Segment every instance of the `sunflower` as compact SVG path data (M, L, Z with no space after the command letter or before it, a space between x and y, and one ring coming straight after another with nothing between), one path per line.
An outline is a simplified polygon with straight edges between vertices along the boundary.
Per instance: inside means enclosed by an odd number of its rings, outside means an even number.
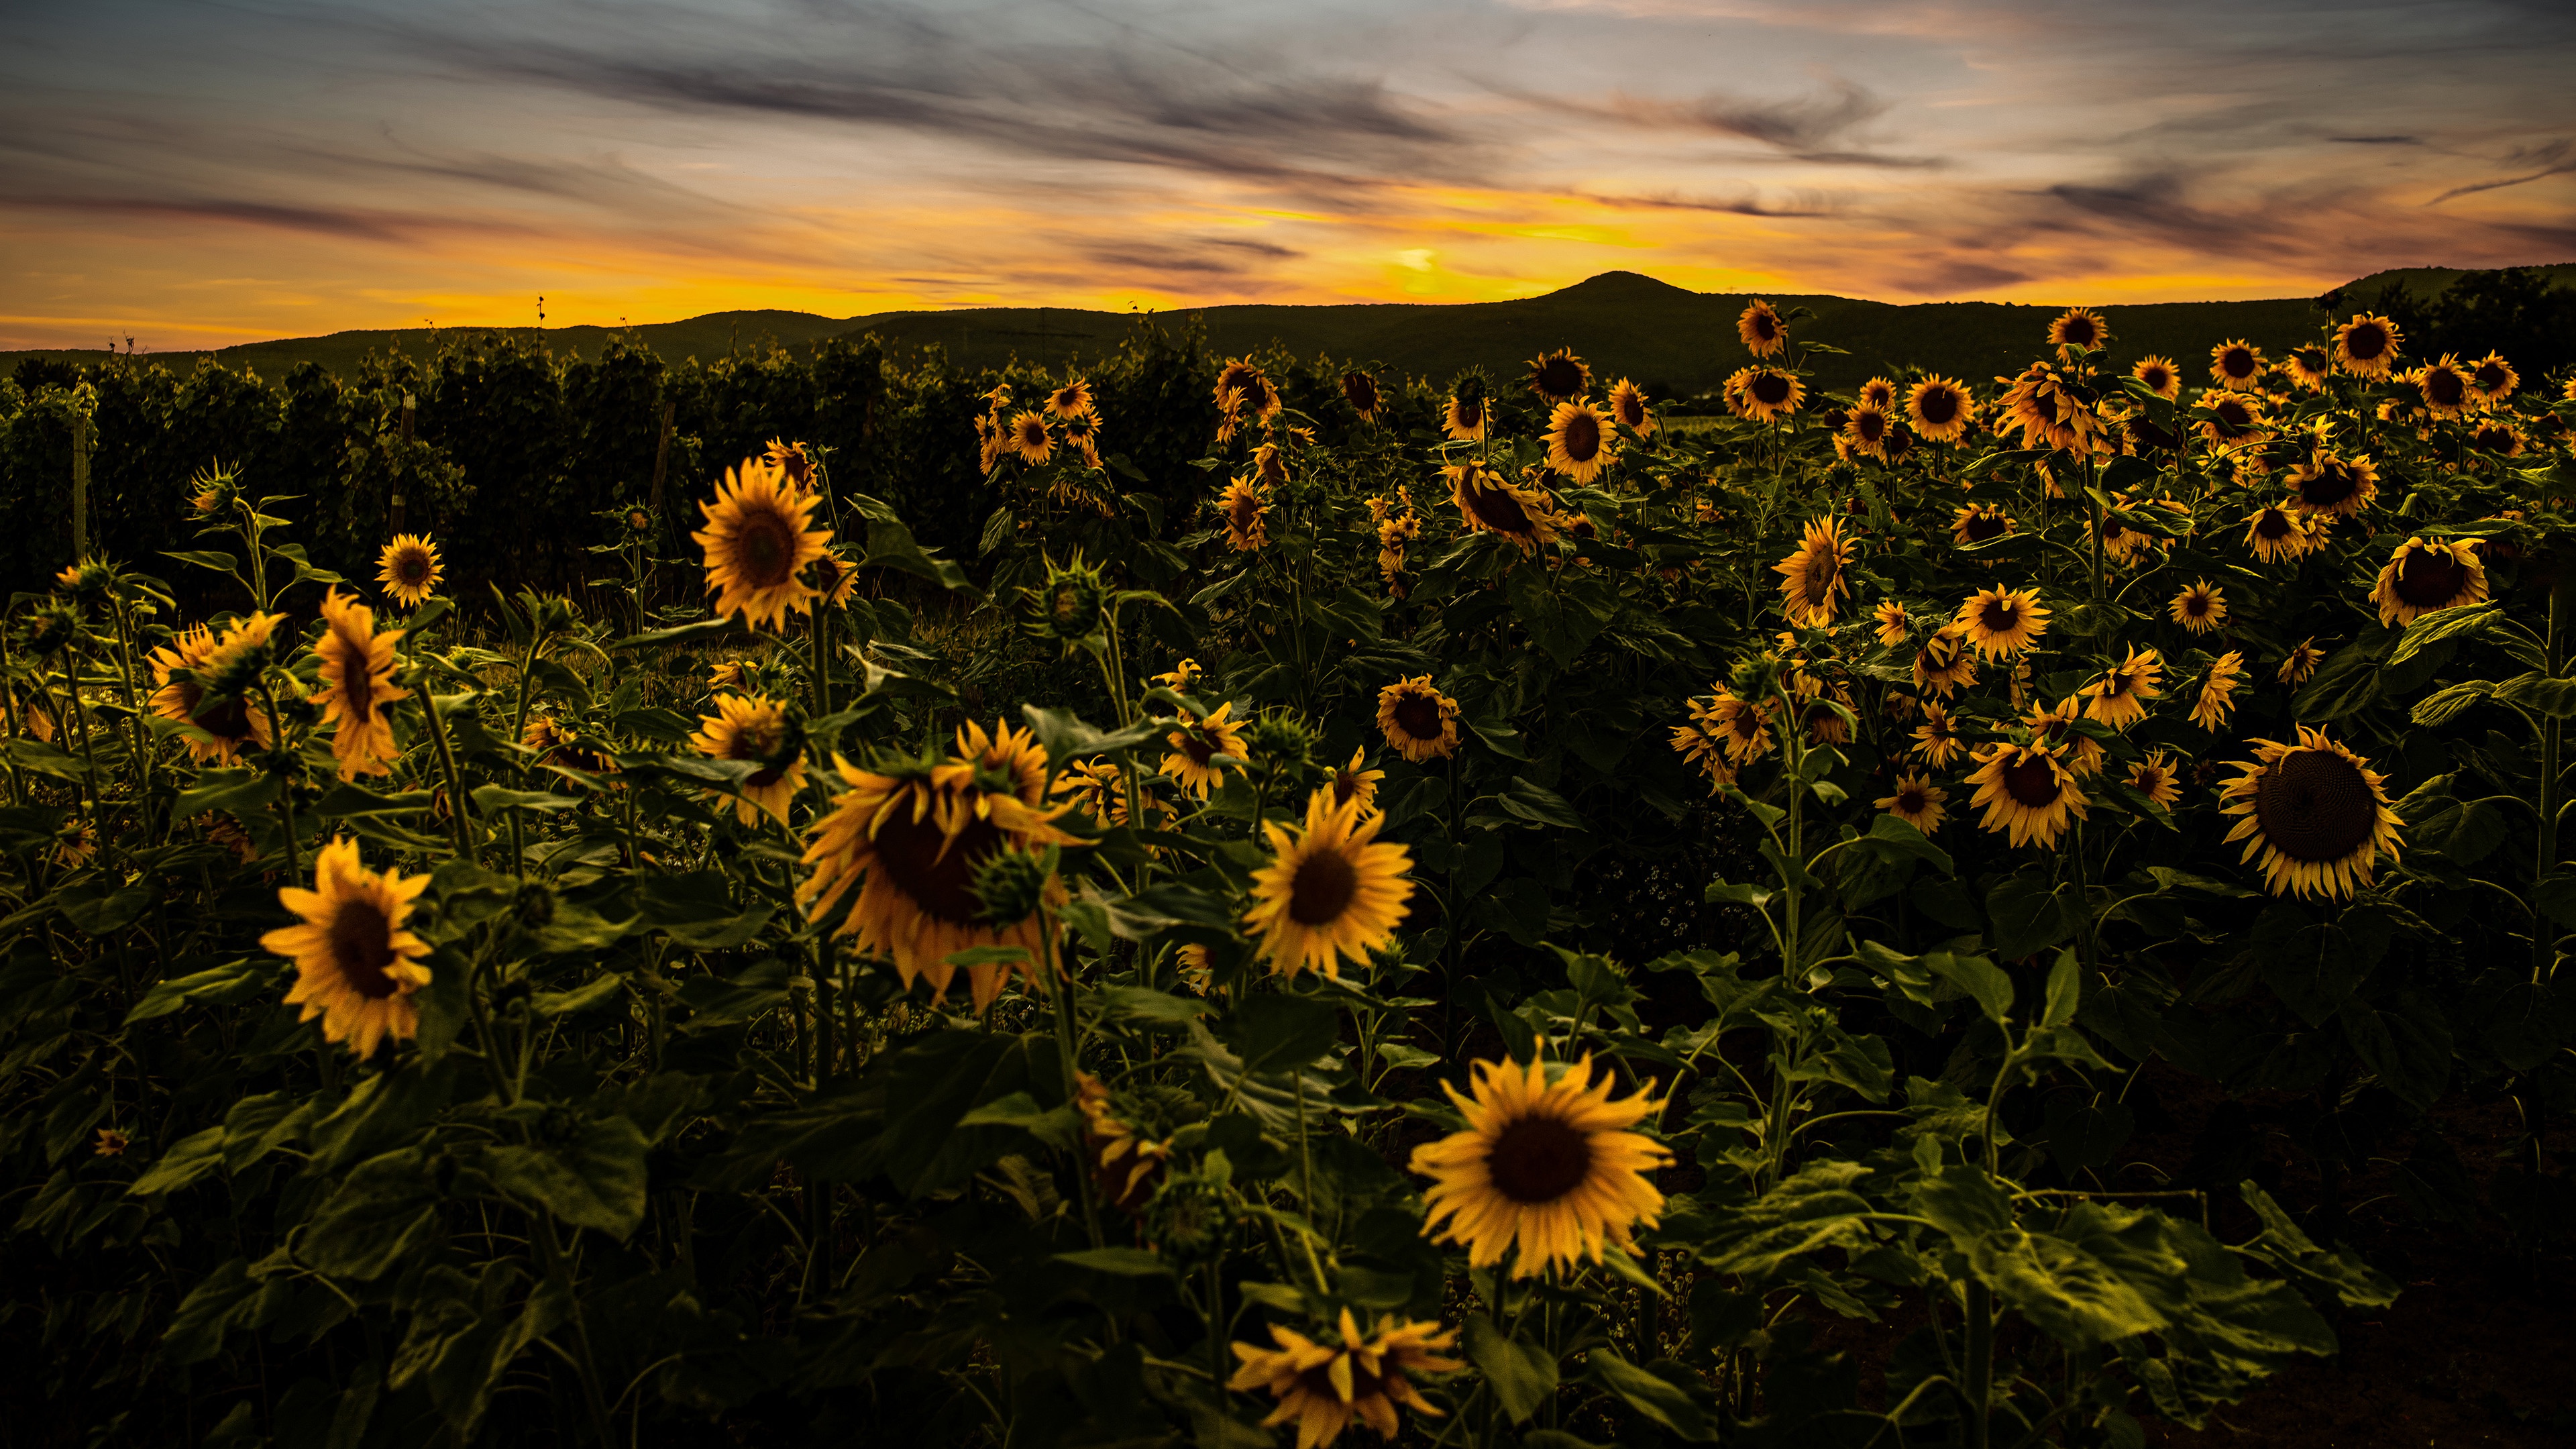
M2371 883L2378 858L2383 851L2393 865L2400 853L2399 818L2390 807L2380 774L2367 769L2368 761L2329 739L2323 731L2300 725L2296 744L2255 739L2256 760L2236 765L2242 774L2221 787L2222 813L2241 817L2225 841L2246 840L2243 863L2261 862L2272 894L2334 899L2354 895Z
M1457 727L1458 703L1433 687L1429 674L1381 687L1378 699L1377 722L1387 743L1413 765L1454 755L1460 740Z
M1220 369L1213 386L1213 399L1219 412L1230 419L1239 413L1248 397L1257 395L1257 390L1252 388L1252 380L1260 376L1260 370L1247 358L1227 361ZM1008 402L1008 396L1006 392L1001 401Z
M2173 621L2196 635L2214 632L2224 627L2228 618L2228 610L2222 589L2198 578L2189 586L2178 593L2169 603L2168 614Z
M1922 775L1908 773L1895 781L1892 795L1874 801L1877 807L1912 826L1927 836L1939 829L1946 819L1944 805L1948 792Z
M1033 409L1023 409L1014 414L1005 427L1006 451L1026 465L1034 467L1048 463L1054 457L1055 439L1043 412Z
M2078 348L2099 351L2111 338L2110 330L2101 315L2086 308L2076 307L2069 309L2051 322L2047 332L2048 344L2061 349Z
M1972 503L1959 507L1955 512L1951 531L1955 544L1963 547L1988 541L2015 531L2015 521L1999 507L1980 503Z
M2066 697L2054 709L2037 703L2022 717L2036 744L2052 747L2061 753L2063 765L2079 780L2098 773L2107 755L2100 743L2073 728L2081 716L2080 694ZM2027 660L2017 678L2016 693L2027 678Z
M155 649L149 658L156 687L150 701L154 713L160 718L191 726L208 738L182 735L192 760L202 764L232 764L245 748L268 749L272 739L269 719L238 694L206 707L208 666L220 647L216 635L202 624L179 635L169 645ZM49 715L39 714L34 718L43 739L51 736Z
M1727 758L1723 740L1696 724L1671 726L1671 748L1688 762L1699 767L1711 782L1711 793L1715 794L1736 780L1737 767Z
M1228 546L1236 552L1256 552L1267 546L1266 518L1270 505L1249 475L1232 479L1214 505L1224 521Z
M1051 393L1046 404L1047 413L1060 419L1092 416L1095 412L1095 401L1087 379L1076 377Z
M1964 434L1971 419L1974 406L1971 394L1961 382L1942 376L1930 376L1914 384L1906 398L1906 412L1915 432L1930 442L1954 442Z
M2357 456L2349 460L2318 450L2291 477L2294 493L2290 504L2304 513L2339 518L2353 517L2370 505L2379 487L2375 464L2368 456Z
M96 824L87 820L66 821L59 832L53 856L54 863L62 867L75 869L89 864L96 856L99 840Z
M1618 424L1643 437L1651 436L1656 431L1657 423L1648 406L1649 400L1645 392L1624 376L1610 391L1608 397L1609 412Z
M2454 356L2446 354L2438 360L2417 369L2406 378L2417 387L2425 410L2435 418L2457 417L2475 403L2469 379Z
M2006 833L2011 846L2035 844L2044 849L2053 848L2071 819L2086 819L2089 803L2055 748L2039 743L2020 745L1999 742L1976 755L1982 766L1968 777L1968 783L1978 786L1970 805L1986 808L1982 828L1993 833Z
M1383 403L1383 395L1374 375L1364 371L1352 370L1343 373L1340 382L1343 396L1363 422L1374 422Z
M1740 414L1757 422L1768 423L1795 414L1805 400L1804 384L1796 375L1769 367L1758 367L1745 370L1740 388L1736 393L1736 407Z
M2198 694L2190 716L2191 722L2213 733L2223 728L2233 708L2233 691L2245 673L2243 652L2232 650L2216 659Z
M2349 322L2337 329L2334 338L2335 364L2348 374L2363 377L2383 377L2389 375L2403 339L2401 329L2387 318L2369 314L2355 314Z
M1938 700L1922 702L1924 720L1912 730L1913 751L1936 769L1946 768L1963 751L1964 746L1946 709Z
M1569 351L1561 350L1553 353L1543 353L1530 361L1526 386L1544 402L1554 404L1584 397L1590 387L1591 374L1588 365Z
M1482 396L1452 395L1447 406L1444 424L1445 435L1455 441L1481 441L1486 433L1488 418L1485 400Z
M1945 624L1924 642L1912 662L1913 683L1917 691L1931 690L1945 699L1962 686L1974 684L1976 677L1976 656L1968 644L1968 628L1954 621Z
M1887 413L1879 407L1864 403L1850 410L1840 436L1848 442L1852 451L1885 460L1892 425Z
M1831 623L1839 600L1849 591L1844 571L1854 555L1850 544L1841 534L1838 520L1828 517L1811 520L1806 526L1801 545L1772 570L1782 576L1783 609L1792 623L1818 628Z
M1704 710L1694 710L1700 724L1722 743L1729 761L1739 767L1758 759L1771 749L1773 741L1767 726L1776 704L1769 698L1756 703L1721 690Z
M806 568L807 580L816 590L818 598L831 607L845 608L855 595L858 573L852 561L843 555L839 546L835 544Z
M718 593L714 611L719 617L741 612L748 626L782 628L788 611L809 612L817 592L802 581L799 572L824 553L831 537L827 531L806 527L821 497L796 490L783 471L749 458L720 482L716 503L700 505L708 527L691 535L703 548L707 591Z
M1873 606L1873 617L1878 627L1877 637L1882 646L1891 648L1903 643L1911 631L1911 624L1904 606L1901 602L1890 599Z
M2324 657L2324 651L2316 646L2314 638L2304 641L2287 655L2276 673L2276 678L2285 685L2297 686L2305 683L2313 674Z
M2044 363L2033 363L1998 399L2008 419L2000 431L2021 433L2025 446L2089 456L2104 449L2105 417Z
M1471 1096L1442 1085L1467 1122L1464 1130L1414 1149L1409 1169L1434 1180L1426 1195L1426 1233L1438 1229L1441 1241L1464 1243L1473 1268L1493 1267L1514 1249L1513 1277L1532 1277L1552 1267L1572 1268L1583 1258L1599 1264L1607 1244L1630 1245L1635 1225L1655 1226L1664 1200L1645 1175L1672 1160L1667 1149L1629 1128L1662 1110L1645 1086L1624 1101L1611 1100L1612 1077L1592 1085L1593 1067L1588 1053L1551 1083L1545 1064L1473 1063Z
M1165 739L1171 752L1160 761L1160 770L1201 800L1209 797L1222 783L1221 756L1239 763L1250 757L1242 735L1243 722L1231 718L1232 700L1195 720L1181 719Z
M1468 530L1493 533L1512 542L1526 555L1556 540L1562 524L1549 497L1543 490L1520 486L1477 461L1471 460L1442 468L1451 490L1452 500Z
M1738 336L1755 358L1766 358L1779 354L1787 345L1789 331L1780 316L1766 300L1756 300L1746 307L1738 317Z
M2428 540L2418 536L2400 545L2380 572L2371 597L2385 626L2411 624L2419 615L2440 609L2478 603L2488 598L2488 583L2483 562L2469 540Z
M2264 507L2247 520L2246 543L2259 559L2267 563L2294 560L2322 544L2316 527L2307 517L2278 505Z
M1589 483L1617 458L1612 419L1587 401L1575 400L1556 403L1545 438L1547 465L1579 485Z
M1382 1318L1374 1335L1363 1338L1349 1308L1340 1313L1340 1347L1323 1344L1276 1324L1269 1326L1275 1350L1238 1342L1230 1346L1242 1363L1226 1387L1235 1393L1266 1389L1278 1403L1261 1427L1297 1424L1297 1449L1319 1449L1336 1441L1355 1419L1368 1425L1382 1440L1395 1441L1402 1427L1395 1406L1402 1404L1433 1418L1443 1414L1415 1390L1407 1375L1454 1372L1465 1365L1438 1354L1452 1343L1456 1332L1435 1333L1436 1324Z
M302 923L269 931L261 937L262 948L294 961L298 975L284 1002L302 1007L299 1022L321 1017L324 1040L348 1043L359 1058L370 1057L386 1036L405 1041L416 1036L419 1013L410 997L431 982L427 943L402 927L414 902L431 881L428 874L410 876L364 869L356 841L344 837L324 846L317 859L315 890L286 886L279 890L280 903Z
M394 683L395 648L405 630L374 631L373 611L333 587L320 608L327 630L316 644L321 688L307 702L325 708L324 722L338 724L331 745L343 782L362 774L387 775L397 754L388 707L412 693Z
M378 581L391 598L407 607L416 607L432 596L444 576L439 551L431 540L422 535L399 534L380 552Z
M2132 645L2121 662L2107 669L2102 678L2082 691L2090 698L2085 711L2088 716L2123 732L2146 716L2146 702L2160 696L2163 665L2159 652L2152 648L2142 651Z
M1349 762L1331 772L1324 788L1337 806L1356 800L1363 813L1373 809L1376 793L1385 775L1384 770L1365 769L1365 747L1355 747Z
M2128 781L2129 785L2159 806L2169 809L2180 799L2179 777L2166 750L2157 750L2132 765Z
M2255 389L2266 366L2262 349L2241 339L2224 342L2212 348L2210 373L2213 381L2228 391L2251 391Z
M2521 456L2528 446L2528 438L2518 426L2499 418L2482 420L2471 434L2469 441L2471 446L2483 451L2509 458Z
M2282 365L2299 387L2310 391L2321 391L2330 374L2333 362L2332 353L2322 344L2309 343L2293 348L2286 356Z
M2133 365L2129 374L2156 395L2169 400L2178 399L2181 385L2180 371L2170 359L2157 355L2149 355Z
M811 488L814 474L814 462L806 444L800 441L791 442L774 436L767 445L761 460L770 466L779 469L800 489Z
M790 804L806 783L806 767L783 705L760 695L719 694L715 697L716 715L700 717L701 724L689 741L701 755L720 760L757 763L762 767L739 782L733 804L739 824L754 826L764 811L784 826Z
M2262 426L2263 416L2259 400L2243 394L2203 391L2198 408L2205 414L2196 425L2203 437L2213 444L2225 446L2259 443L2271 436Z
M1365 967L1370 949L1389 945L1415 886L1409 878L1410 856L1404 846L1375 840L1384 816L1368 814L1357 799L1336 804L1332 788L1311 795L1302 830L1276 822L1263 823L1272 859L1252 875L1252 905L1242 919L1273 974L1291 977L1311 968L1337 980L1343 959Z
M1965 629L1967 639L1981 658L2015 657L2028 648L2048 631L2050 611L2039 603L2038 589L2007 590L1987 587L1973 595L1961 605L1953 621Z
M1081 1117L1084 1147L1091 1156L1091 1174L1104 1204L1132 1215L1142 1212L1172 1155L1171 1143L1147 1138L1120 1116L1109 1087L1088 1073L1076 1069L1074 1103Z
M795 893L809 920L823 919L856 886L857 898L834 936L855 936L858 952L889 956L906 988L926 976L935 998L943 996L958 968L948 958L971 948L1020 946L1028 958L967 966L972 1004L979 1014L988 1008L1016 969L1044 988L1035 960L1046 945L1042 906L1017 922L994 922L973 888L977 870L1005 852L1076 843L1053 823L1069 806L1033 809L1012 790L988 790L973 765L951 759L924 771L882 775L835 759L847 789L833 809L813 826L801 860L813 870ZM1048 899L1061 899L1062 886L1050 879Z

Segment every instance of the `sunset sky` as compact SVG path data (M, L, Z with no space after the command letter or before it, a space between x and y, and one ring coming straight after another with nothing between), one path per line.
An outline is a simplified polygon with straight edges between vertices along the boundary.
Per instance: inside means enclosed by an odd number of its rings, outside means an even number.
M2085 3L1761 4L1735 0L1327 0L1302 4L1086 3L354 3L0 2L0 347L95 346L130 335L147 351L364 327L533 323L540 292L549 324L663 321L738 306L853 313L1014 303L1123 308L1234 301L1476 300L1535 295L1616 268L1703 290L1817 291L1881 298L2096 302L2304 295L2384 266L2576 261L2576 4L2555 0L2373 6L2254 0Z

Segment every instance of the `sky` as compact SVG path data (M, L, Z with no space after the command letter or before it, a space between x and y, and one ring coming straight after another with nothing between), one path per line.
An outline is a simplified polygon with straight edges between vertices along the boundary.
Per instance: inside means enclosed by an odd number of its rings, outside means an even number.
M1690 289L2063 303L2305 296L2383 267L2576 261L2576 2L2557 0L2338 5L2295 0L1930 0L1901 4L1727 0L1082 0L885 0L589 0L509 4L0 0L0 347L100 347L129 336L145 352L366 327L534 324L646 322L733 308L787 308L831 315L1008 304L1136 309L1231 302L1473 301L1538 295L1608 270L1638 271Z

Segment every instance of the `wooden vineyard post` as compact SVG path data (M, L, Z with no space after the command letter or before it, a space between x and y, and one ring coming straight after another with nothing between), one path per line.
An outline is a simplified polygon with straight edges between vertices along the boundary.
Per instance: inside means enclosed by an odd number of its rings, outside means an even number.
M88 508L92 439L92 419L84 410L74 413L72 448L72 517L73 553L75 560L86 557L89 551L88 530Z

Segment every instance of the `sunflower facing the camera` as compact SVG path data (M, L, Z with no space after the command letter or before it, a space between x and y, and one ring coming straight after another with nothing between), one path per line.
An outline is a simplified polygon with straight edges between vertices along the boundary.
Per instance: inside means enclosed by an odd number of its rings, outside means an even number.
M2394 864L2400 852L2400 821L2386 797L2383 777L2367 768L2368 760L2328 738L2323 731L2301 725L2295 743L2255 740L2256 760L2235 765L2241 774L2221 788L2222 813L2240 817L2225 841L2244 841L2243 862L2262 865L2271 894L2331 899L2351 896L2370 885L2381 854Z
M1671 1162L1671 1152L1631 1128L1654 1119L1664 1104L1650 1098L1650 1085L1619 1101L1611 1097L1615 1079L1605 1073L1596 1085L1589 1055L1552 1073L1546 1063L1474 1062L1470 1094L1442 1086L1467 1123L1463 1130L1413 1150L1410 1171L1428 1177L1426 1231L1467 1247L1471 1268L1495 1267L1510 1253L1515 1279L1601 1261L1608 1246L1629 1247L1635 1227L1656 1225L1664 1200L1645 1175Z
M1252 906L1244 915L1245 928L1274 974L1291 977L1310 969L1338 980L1342 961L1365 967L1371 949L1389 945L1415 887L1408 874L1411 859L1404 846L1375 840L1384 820L1354 799L1338 803L1328 787L1312 794L1302 828L1263 822L1272 860L1252 874Z

